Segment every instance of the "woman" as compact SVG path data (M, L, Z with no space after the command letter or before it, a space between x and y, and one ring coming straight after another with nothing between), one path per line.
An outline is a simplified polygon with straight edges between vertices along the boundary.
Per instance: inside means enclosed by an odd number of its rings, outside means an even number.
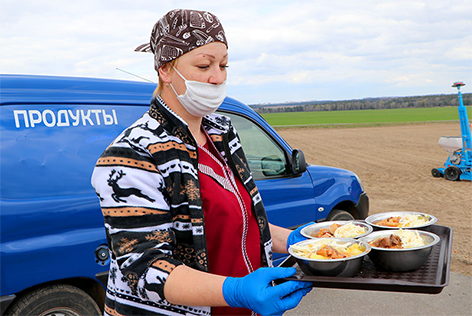
M105 151L97 162L92 178L92 183L100 199L109 245L112 253L105 310L105 315L223 315L275 314L293 308L311 288L307 282L289 281L273 287L271 281L294 275L295 268L272 268L272 251L286 252L289 245L303 238L298 230L294 232L268 223L261 199L251 175L240 143L228 118L213 113L225 98L228 55L225 33L217 17L208 12L178 9L168 12L154 26L149 45L142 45L137 50L153 52L155 68L159 77L159 83L149 111L119 136Z

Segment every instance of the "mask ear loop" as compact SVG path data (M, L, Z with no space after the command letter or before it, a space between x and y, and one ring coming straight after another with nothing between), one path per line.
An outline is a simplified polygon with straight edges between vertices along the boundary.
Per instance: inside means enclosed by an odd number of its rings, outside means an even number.
M187 88L187 81L183 76L175 67L176 66L172 66L173 68L180 77L184 80L186 86ZM177 97L182 96L186 95L185 94L181 95L178 95L172 84L173 83L169 83L169 84Z
M170 86L177 97L181 96L179 95L178 95L172 84L173 83L169 83Z
M184 77L183 76L175 67L176 66L172 66L173 68L182 79L186 82L188 80Z

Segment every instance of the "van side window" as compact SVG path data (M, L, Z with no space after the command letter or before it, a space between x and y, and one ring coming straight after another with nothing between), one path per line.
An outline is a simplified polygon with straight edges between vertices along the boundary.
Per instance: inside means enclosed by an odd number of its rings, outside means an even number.
M225 112L222 114L230 117L233 124L238 132L244 150L247 157L250 169L253 175L254 180L260 180L284 176L288 174L287 163L283 149L263 130L253 122L241 116Z

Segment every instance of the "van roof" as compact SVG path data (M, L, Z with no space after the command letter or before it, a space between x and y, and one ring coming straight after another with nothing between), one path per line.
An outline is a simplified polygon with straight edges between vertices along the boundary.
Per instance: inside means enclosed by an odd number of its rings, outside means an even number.
M29 75L18 75L2 74L0 77L1 97L0 102L3 105L12 104L33 103L37 104L46 103L81 103L112 102L116 104L126 104L140 102L149 104L153 92L157 84L141 82L120 80L73 77Z
M127 105L134 104L141 104L146 105L150 104L153 92L157 84L153 83L127 80L62 76L31 75L9 74L0 74L0 105L27 104L61 104L59 103L78 104L96 104L98 103L105 104L109 103ZM248 106L228 96L220 109L225 111L230 104L233 108L238 108L240 113L244 113L248 111L253 112Z

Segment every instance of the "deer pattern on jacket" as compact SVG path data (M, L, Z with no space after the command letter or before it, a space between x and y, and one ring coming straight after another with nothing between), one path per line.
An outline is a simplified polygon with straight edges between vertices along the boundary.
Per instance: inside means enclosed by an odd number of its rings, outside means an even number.
M126 203L126 201L122 198L127 197L134 195L138 197L143 198L153 203L155 200L148 196L142 193L140 189L134 188L122 188L118 185L118 181L124 176L126 175L122 169L117 172L114 168L111 172L107 181L109 186L113 189L112 198L118 203L122 202ZM117 176L113 178L116 172Z

